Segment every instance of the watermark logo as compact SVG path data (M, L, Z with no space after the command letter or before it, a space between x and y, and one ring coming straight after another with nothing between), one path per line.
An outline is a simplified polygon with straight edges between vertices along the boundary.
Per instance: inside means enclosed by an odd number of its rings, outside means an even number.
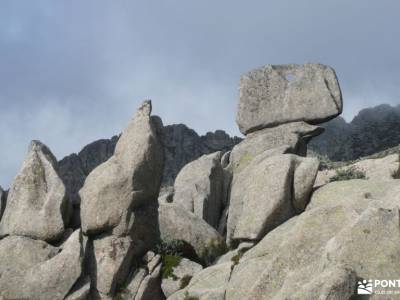
M400 279L392 280L394 279L382 279L380 280L364 280L358 281L357 286L357 294L360 295L370 295L374 294L379 295L400 295Z
M357 294L360 295L372 295L373 293L373 281L371 280L362 280L364 281L359 281L357 287Z

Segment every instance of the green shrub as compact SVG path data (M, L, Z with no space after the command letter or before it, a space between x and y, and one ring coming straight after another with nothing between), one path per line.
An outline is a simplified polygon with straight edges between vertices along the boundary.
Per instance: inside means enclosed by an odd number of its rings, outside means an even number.
M173 280L177 280L178 279L174 273L173 272L175 267L176 267L180 264L181 260L181 258L180 256L172 255L166 255L162 257L162 271L161 269L163 279L172 278Z
M355 166L351 166L351 167L344 169L340 170L336 170L336 174L330 178L330 182L338 181L342 181L354 179L367 179L365 174L366 173L362 171L357 169Z
M186 244L184 241L180 240L171 240L169 241L159 241L157 245L156 246L155 251L157 254L164 255L181 256L183 255L183 251Z
M231 258L231 262L232 261L234 266L238 265L240 260L242 256L242 255L243 254L239 253L237 254Z
M216 259L224 254L230 250L224 240L220 239L211 239L205 248L201 251L200 256L200 258L202 262L205 266L208 266L212 264Z
M182 289L186 288L189 284L192 278L193 277L189 275L185 275L185 276L181 278L180 285L180 289Z

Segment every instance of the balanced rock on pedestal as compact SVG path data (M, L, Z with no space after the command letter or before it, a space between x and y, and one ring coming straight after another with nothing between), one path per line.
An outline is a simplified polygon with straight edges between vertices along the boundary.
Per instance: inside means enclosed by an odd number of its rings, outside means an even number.
M156 203L162 175L164 158L163 149L158 136L161 129L160 120L151 116L151 101L145 101L121 136L116 146L115 153L110 159L93 170L86 179L84 186L80 191L81 203L81 217L82 229L85 234L92 235L107 231L120 236L128 234L133 226L135 221L134 212L138 207L144 207ZM149 226L153 224L149 221ZM156 224L156 220L152 223Z
M333 69L327 66L319 64L312 64L298 65L292 64L290 65L268 65L251 71L241 77L240 84L240 97L237 118L237 122L242 133L245 134L261 129L291 122L304 121L313 124L322 123L339 115L342 111L342 96L336 75Z
M250 240L257 241L263 238L267 233L287 220L296 214L302 212L308 203L317 173L319 164L318 160L314 158L305 158L289 154L271 156L270 151L267 151L254 158L246 168L239 173L234 175L231 192L227 228L227 238L228 242L235 240Z
M56 159L49 149L45 145L38 141L32 141L30 145L28 155L22 166L21 170L15 179L9 192L7 200L7 205L0 223L0 237L6 235L20 235L47 241L53 241L59 239L63 233L65 228L65 224L68 220L69 210L65 187L58 173L58 164Z
M314 137L319 135L323 132L323 128L305 123L306 122L294 122L270 128L267 128L248 134L245 139L234 147L230 156L230 168L233 173L237 173L244 169L256 156L268 150L275 153L283 154L288 153L305 156L307 152L307 143Z

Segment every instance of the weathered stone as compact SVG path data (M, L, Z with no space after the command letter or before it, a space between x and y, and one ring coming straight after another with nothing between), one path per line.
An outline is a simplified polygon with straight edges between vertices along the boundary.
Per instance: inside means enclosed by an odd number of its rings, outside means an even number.
M293 206L296 213L300 213L305 210L306 207L310 200L311 193L314 185L319 167L319 162L317 158L305 158L298 161L294 172L293 187Z
M152 291L147 291L148 287L147 287L145 282L143 286L141 285L147 277L147 285L149 282L152 273L153 275L152 284L154 284L154 280L159 274L156 276L154 276L154 272L159 272L158 268L160 264L161 260L161 255L156 255L153 251L148 251L142 258L143 263L140 267L135 268L128 278L126 286L117 296L118 299L131 300L136 299L140 300L144 293L146 294ZM150 288L155 288L160 292L160 286L153 286ZM141 295L137 296L139 292ZM150 277L147 276L150 274Z
M121 295L122 299L127 299L131 300L135 298L139 290L140 286L144 279L148 274L148 270L144 268L140 268L136 270L128 281L128 284L126 288Z
M237 121L240 130L244 135L264 128L297 121L303 121L315 124L322 123L339 115L342 111L342 95L336 75L333 69L325 65L317 64L293 65L268 65L251 71L241 77L240 82L240 97L237 116Z
M392 209L374 208L370 207L363 212L354 222L342 230L333 238L327 244L323 256L330 264L334 265L341 264L349 266L356 272L359 277L364 279L377 278L396 278L400 271L400 266L397 262L400 258L400 244L399 211L398 207Z
M22 166L21 170L15 179L9 192L6 208L0 224L0 236L8 235L20 235L47 241L53 241L59 239L63 232L68 219L69 209L65 188L61 179L58 174L58 169L57 160L48 148L38 141L32 141L30 145L28 155Z
M327 299L332 300L351 299L354 294L356 287L357 280L356 273L351 269L344 267L333 266L326 269L317 269L314 265L289 274L285 280L285 282L279 292L275 295L274 300L285 299L301 300L306 299L312 300ZM314 274L317 273L317 276L305 276L305 274Z
M134 299L137 300L161 300L165 299L161 289L161 264L155 268L153 272L146 276L142 282L141 283L138 291Z
M110 230L116 235L125 235L131 230L135 217L135 208L142 206L151 205L157 201L163 168L163 149L158 137L159 127L159 120L151 117L151 101L145 101L121 136L116 146L114 155L110 159L93 170L86 179L84 186L80 191L81 201L81 219L83 232L90 235Z
M318 299L349 299L353 294L357 279L382 278L395 278L400 271L397 262L400 257L400 229L398 224L400 220L398 208L392 209L375 208L375 203L361 211L354 210L351 206L337 205L327 205L308 210L299 216L291 219L272 231L259 243L245 254L234 269L226 291L226 300L247 299ZM380 296L372 295L371 300Z
M235 249L230 251L219 258L218 259L215 264L218 264L230 262L235 262L235 260L239 260L245 252L246 252L250 249L255 245L255 243L247 242L243 242Z
M97 291L98 293L109 296L113 296L116 291L116 287L124 283L129 274L133 259L135 255L134 248L135 246L130 237L126 237L106 236L93 240L93 257L90 258L90 272L93 282L93 286Z
M230 300L243 299L274 299L274 295L278 294L282 289L288 274L312 265L314 272L308 272L308 282L319 276L320 265L319 261L321 256L316 254L323 252L327 242L343 228L351 224L359 216L356 212L340 206L334 207L325 207L311 210L289 220L269 233L261 242L244 254L238 265L234 269L226 293L226 299Z
M58 253L58 248L50 245L43 241L33 239L19 236L8 236L1 240L0 241L0 269L25 270L36 265L52 258Z
M232 269L232 263L223 263L207 268L196 274L192 279L189 284L186 288L175 293L170 297L169 296L168 300L183 300L189 297L196 297L200 300L206 300L210 299L215 300L225 300L225 290L230 278Z
M174 186L175 194L174 192L173 202L180 205L187 210L194 213L197 216L202 219L215 228L217 229L222 209L224 194L224 171L221 165L221 152L217 152L209 155L205 155L194 161L186 165L177 176Z
M179 205L171 204L160 204L159 209L159 224L161 239L165 241L178 240L182 240L190 244L195 249L197 254L201 254L205 247L207 247L210 242L222 239L222 238L215 229L208 224L203 220L199 218L192 213L187 211Z
M65 299L66 300L88 300L89 295L90 291L90 287L91 282L90 277L84 277L77 282L72 289L69 294Z
M302 122L296 122L277 126L278 127L269 128L249 134L244 140L233 148L230 157L230 167L234 173L240 172L242 170L258 155L268 150L270 150L278 154L290 153L305 156L307 151L307 143L314 137L322 133L324 129Z
M82 238L80 231L75 231L73 235L61 246L61 252L48 260L41 262L23 270L15 268L0 269L0 298L11 299L54 300L63 300L81 275L83 258L83 251L81 243Z
M355 180L339 181L330 183L320 188L313 193L311 200L306 210L310 210L318 207L342 205L355 210L360 213L364 211L369 206L391 209L397 206L400 206L400 186L397 180L384 181L368 180L363 180L359 179Z
M247 167L239 173L234 175L232 185L228 218L227 233L227 240L230 244L233 240L260 240L270 231L297 213L302 211L309 200L311 191L318 169L318 160L311 158L304 158L289 154L270 156L270 151L267 151L253 159Z
M187 286L182 286L188 284L192 277L203 269L203 267L197 263L184 258L182 258L178 266L173 268L173 272L174 278L169 277L162 280L162 285L161 283L162 290L164 294L167 298L179 290L184 288Z

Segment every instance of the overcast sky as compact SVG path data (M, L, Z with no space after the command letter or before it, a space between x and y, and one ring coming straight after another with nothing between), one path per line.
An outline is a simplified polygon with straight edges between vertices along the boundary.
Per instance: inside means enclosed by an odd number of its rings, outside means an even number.
M345 104L344 116L349 120L361 108L383 103L400 104L400 1L396 0L268 0L253 1L217 0L186 1L182 0L135 1L113 0L47 0L1 0L0 5L0 129L0 184L7 188L24 158L30 140L39 139L50 147L59 159L72 152L77 152L86 144L98 138L107 138L121 131L143 99L152 98L154 112L162 117L165 124L184 123L201 133L221 128L232 134L239 134L235 121L238 81L241 74L253 68L266 64L317 62L331 65L337 72L343 92Z

